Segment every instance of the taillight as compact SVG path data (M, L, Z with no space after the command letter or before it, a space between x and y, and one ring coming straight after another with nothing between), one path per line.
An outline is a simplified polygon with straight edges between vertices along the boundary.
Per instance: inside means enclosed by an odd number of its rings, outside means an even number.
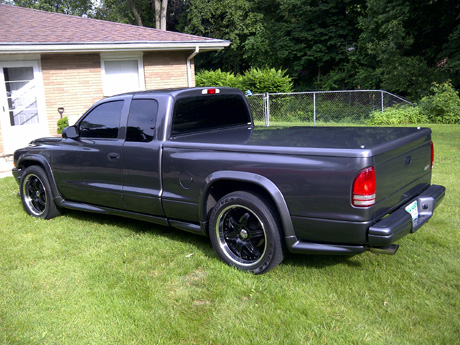
M375 205L376 193L376 180L374 167L370 167L360 171L353 184L352 204L356 207L369 207Z
M433 169L434 161L434 145L432 141L431 142L431 170Z

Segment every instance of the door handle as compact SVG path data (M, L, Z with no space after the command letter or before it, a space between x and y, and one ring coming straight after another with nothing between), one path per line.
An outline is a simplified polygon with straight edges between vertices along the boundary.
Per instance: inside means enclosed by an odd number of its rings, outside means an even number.
M120 158L120 155L117 153L109 153L108 155L108 159L111 160L115 160Z

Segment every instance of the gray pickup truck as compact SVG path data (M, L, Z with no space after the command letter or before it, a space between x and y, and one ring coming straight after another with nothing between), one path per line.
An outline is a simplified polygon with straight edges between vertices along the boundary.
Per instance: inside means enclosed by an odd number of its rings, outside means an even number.
M23 206L30 215L46 219L59 215L64 208L129 217L208 236L218 256L226 263L254 273L263 273L281 263L286 252L314 254L356 254L369 250L376 253L394 254L398 247L394 242L406 235L414 232L430 219L445 194L445 187L430 184L434 155L430 128L305 127L279 128L255 128L246 99L240 91L229 88L190 88L129 93L107 98L95 104L72 126L66 128L61 137L37 139L28 146L15 152L13 173L19 184Z

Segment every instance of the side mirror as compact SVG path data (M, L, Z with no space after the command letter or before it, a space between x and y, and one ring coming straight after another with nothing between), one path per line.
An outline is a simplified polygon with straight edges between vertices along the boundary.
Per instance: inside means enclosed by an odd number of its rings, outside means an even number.
M76 139L78 138L78 132L76 126L70 126L63 129L62 136L63 138Z

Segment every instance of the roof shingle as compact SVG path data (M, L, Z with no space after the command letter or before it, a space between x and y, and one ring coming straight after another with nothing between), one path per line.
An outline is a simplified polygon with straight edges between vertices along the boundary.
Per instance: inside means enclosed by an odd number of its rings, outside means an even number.
M127 43L134 42L138 43L169 42L199 42L203 43L217 41L224 41L192 35L137 26L56 13L48 12L8 5L0 4L0 44L71 44L94 43Z

